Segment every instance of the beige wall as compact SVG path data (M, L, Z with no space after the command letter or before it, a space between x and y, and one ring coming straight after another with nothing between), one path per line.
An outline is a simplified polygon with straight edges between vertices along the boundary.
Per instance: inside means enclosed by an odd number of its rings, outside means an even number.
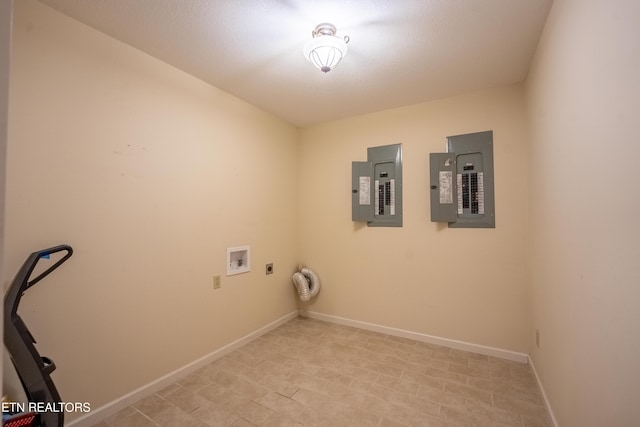
M4 236L5 194L6 168L6 153L8 130L8 107L9 85L10 54L13 5L13 1L4 1L0 3L0 105L0 255L0 278L3 272L4 254ZM0 307L0 313L2 313L2 307Z
M526 182L526 132L522 86L516 85L498 89L326 123L302 130L299 152L300 183L299 188L300 207L299 258L321 276L323 286L316 300L302 306L307 310L455 340L528 353L528 302L526 268L527 187ZM447 136L488 130L494 130L496 229L452 229L430 221L429 194L429 152L444 152ZM367 147L403 143L404 224L403 228L375 228L351 221L351 162L367 159Z
M8 132L8 102L9 80L11 37L13 9L13 1L9 0L0 2L0 77L0 110L0 278L3 277L4 271L5 245L5 194L6 172L6 152ZM2 355L0 355L0 360L3 364L5 361ZM3 378L4 372L0 372L0 382ZM0 307L0 316L3 312L3 307Z
M640 391L640 266L640 195L637 175L640 157L637 122L640 115L640 48L638 28L640 5L636 0L600 1L555 0L527 82L528 116L530 131L530 266L532 281L532 357L560 426L622 426L637 425L640 413L637 401ZM540 333L540 348L535 348L534 339L536 328Z
M297 264L296 252L297 212L297 131L294 127L192 77L31 0L16 2L11 88L6 234L6 284L30 252L61 243L72 244L76 254L63 266L25 295L22 316L38 341L40 351L54 359L58 367L53 377L65 401L90 401L94 409L183 366L296 310L290 275ZM251 244L252 272L226 278L226 247ZM213 291L212 275L223 274L222 289ZM263 265L273 261L276 273L266 277Z

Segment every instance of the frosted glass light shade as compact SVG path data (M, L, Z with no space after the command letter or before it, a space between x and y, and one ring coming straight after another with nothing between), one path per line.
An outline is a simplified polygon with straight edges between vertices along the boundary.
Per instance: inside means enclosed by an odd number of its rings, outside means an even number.
M307 43L303 50L304 56L316 67L325 73L336 67L341 60L347 53L347 43L342 39L334 36L323 35L314 38Z

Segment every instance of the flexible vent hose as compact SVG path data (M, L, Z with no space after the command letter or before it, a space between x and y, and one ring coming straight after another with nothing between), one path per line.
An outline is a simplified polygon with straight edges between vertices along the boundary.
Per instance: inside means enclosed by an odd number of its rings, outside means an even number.
M302 301L309 301L310 298L316 296L320 289L320 280L316 273L309 268L303 267L300 271L293 274L293 282L298 292L299 296Z

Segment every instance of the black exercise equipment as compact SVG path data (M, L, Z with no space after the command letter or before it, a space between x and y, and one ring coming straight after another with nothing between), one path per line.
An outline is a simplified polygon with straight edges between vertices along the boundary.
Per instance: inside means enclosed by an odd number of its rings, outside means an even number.
M25 261L5 294L4 303L4 342L27 396L28 400L32 402L42 402L46 404L58 404L61 399L50 375L55 369L55 365L52 360L39 354L34 345L36 342L17 312L22 296L26 291L56 269L72 255L73 251L69 245L61 245L32 253ZM39 414L41 427L63 427L64 421L64 411L46 411ZM31 276L36 266L41 259L48 258L53 254L66 251L65 255L47 269L31 280Z

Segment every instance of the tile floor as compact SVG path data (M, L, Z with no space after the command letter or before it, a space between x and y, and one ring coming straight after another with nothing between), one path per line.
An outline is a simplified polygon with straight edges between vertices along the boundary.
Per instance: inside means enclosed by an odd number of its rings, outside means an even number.
M335 324L300 317L290 321L168 387L139 401L100 423L94 427L205 426L361 426L516 427L551 427L533 375L528 365Z

